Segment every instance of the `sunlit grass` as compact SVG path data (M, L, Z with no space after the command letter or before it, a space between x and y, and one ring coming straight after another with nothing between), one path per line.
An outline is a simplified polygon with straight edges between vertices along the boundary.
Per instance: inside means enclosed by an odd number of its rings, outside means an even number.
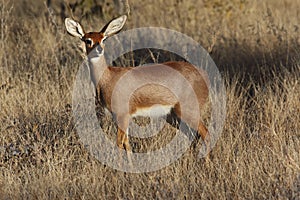
M162 26L180 31L195 39L209 51L224 77L227 91L227 116L223 132L211 154L209 160L199 159L197 155L197 149L190 148L179 160L167 167L155 172L140 174L132 174L120 172L105 166L90 155L80 141L76 131L71 109L74 78L82 59L75 40L65 32L63 22L58 15L43 15L48 12L44 5L27 4L28 9L34 11L39 7L39 12L22 12L17 3L0 0L0 39L0 132L0 199L171 199L264 199L268 198L283 199L299 198L300 172L300 110L299 103L300 84L299 79L300 73L300 34L298 9L300 3L292 0L263 2L259 1L161 1L131 1L132 13L126 26L127 29L144 26ZM131 139L132 146L141 151L166 142L172 135L163 135L147 141L136 138ZM106 20L93 15L81 19L85 26L100 29ZM115 128L110 124L111 117L106 118L106 130L115 143ZM166 126L165 133L172 132L172 128ZM106 11L105 18L115 15Z

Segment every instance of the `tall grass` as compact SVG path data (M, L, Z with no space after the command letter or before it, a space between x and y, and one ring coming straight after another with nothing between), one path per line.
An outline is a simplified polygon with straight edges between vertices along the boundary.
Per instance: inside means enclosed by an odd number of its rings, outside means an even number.
M8 1L0 0L1 31L0 50L0 191L0 199L171 199L268 199L300 199L300 109L299 105L300 87L300 53L299 24L300 18L298 10L300 2L291 0L275 1L201 1L195 0L175 1L131 1L132 13L127 24L127 29L143 26L162 26L180 31L192 37L209 51L223 74L227 91L227 116L223 132L208 160L199 159L195 154L196 149L190 149L179 160L167 167L155 172L140 174L132 174L120 172L105 166L90 155L78 138L71 112L71 95L74 79L82 58L73 38L66 34L60 16L51 12L42 4L23 4L19 5L19 1ZM88 29L98 29L115 13L106 12L103 19L91 14L81 19ZM141 139L133 138L131 142L137 151L152 145ZM154 143L164 143L164 135L150 141ZM165 133L174 132L172 128L166 127ZM113 128L111 132L113 141L116 133Z

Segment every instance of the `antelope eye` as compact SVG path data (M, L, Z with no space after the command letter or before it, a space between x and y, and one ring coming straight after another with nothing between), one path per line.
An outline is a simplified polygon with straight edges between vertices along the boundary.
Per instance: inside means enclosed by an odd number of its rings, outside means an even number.
M86 39L85 41L86 45L91 46L93 45L93 43L91 39Z

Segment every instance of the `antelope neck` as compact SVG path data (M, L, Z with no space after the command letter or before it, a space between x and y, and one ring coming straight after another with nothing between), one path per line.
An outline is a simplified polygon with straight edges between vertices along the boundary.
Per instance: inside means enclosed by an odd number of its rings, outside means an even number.
M90 76L93 83L96 88L98 84L98 83L104 72L107 67L106 61L104 57L104 51L102 54L98 54L95 56L88 56L88 63L90 71Z

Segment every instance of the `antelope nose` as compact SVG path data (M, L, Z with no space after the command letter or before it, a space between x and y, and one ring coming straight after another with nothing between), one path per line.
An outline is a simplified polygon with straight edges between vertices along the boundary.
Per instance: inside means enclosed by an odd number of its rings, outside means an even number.
M99 55L103 53L103 49L100 44L97 44L96 48L95 49L96 53Z

